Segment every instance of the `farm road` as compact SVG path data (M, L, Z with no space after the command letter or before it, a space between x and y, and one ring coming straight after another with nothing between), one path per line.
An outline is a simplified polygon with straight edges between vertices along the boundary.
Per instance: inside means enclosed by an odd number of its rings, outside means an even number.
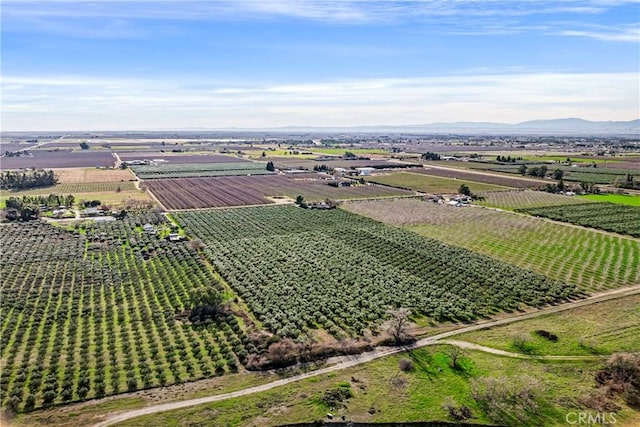
M335 363L328 367L261 385L229 393L154 405L139 409L122 412L108 416L105 420L95 424L95 427L104 427L142 416L240 397L266 391L305 379L352 367L372 361L383 357L426 346L440 344L450 344L503 356L510 357L541 359L541 356L527 356L489 348L470 343L445 339L456 335L502 325L555 313L600 302L640 293L640 284L629 287L616 289L596 294L581 300L572 302L502 319L485 321L458 329L423 338L408 346L392 347L378 347L372 351L356 355L342 356L328 359L327 364ZM544 359L555 360L581 360L586 356L545 356Z

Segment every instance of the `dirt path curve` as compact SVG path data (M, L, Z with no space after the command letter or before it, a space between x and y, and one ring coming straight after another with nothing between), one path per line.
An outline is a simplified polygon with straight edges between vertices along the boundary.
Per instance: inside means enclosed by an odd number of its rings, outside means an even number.
M607 358L610 356L592 355L574 355L570 356L560 355L535 355L515 353L484 346L466 341L450 340L441 340L433 343L436 344L449 344L464 349L468 349L475 350L491 354L513 358L535 360L577 361L586 360L598 360Z
M164 403L110 415L105 420L95 424L95 427L104 427L142 416L240 397L266 391L305 379L352 367L408 350L441 343L447 343L445 339L460 334L506 324L559 312L608 300L640 293L640 284L631 287L616 289L593 295L582 300L538 310L532 312L496 320L490 320L424 338L417 341L408 346L392 347L378 347L372 351L355 355L343 356L328 359L326 362L333 365L321 369L234 392L181 401ZM490 349L493 354L507 356L516 355L521 358L525 356L494 349ZM583 356L547 356L548 358L569 357L585 357ZM464 342L472 349L475 344ZM479 346L479 350L490 348Z

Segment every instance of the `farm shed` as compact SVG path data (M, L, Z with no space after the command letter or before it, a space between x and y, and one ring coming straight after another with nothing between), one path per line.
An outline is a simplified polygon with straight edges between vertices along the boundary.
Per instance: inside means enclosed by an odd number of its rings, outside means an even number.
M371 167L363 167L359 168L356 168L357 171L360 176L370 176L373 172L375 169Z

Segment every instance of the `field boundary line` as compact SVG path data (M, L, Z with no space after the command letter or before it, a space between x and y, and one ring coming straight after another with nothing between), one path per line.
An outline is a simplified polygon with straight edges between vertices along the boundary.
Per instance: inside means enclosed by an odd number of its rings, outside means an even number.
M378 347L371 351L354 355L340 356L328 359L327 363L334 363L333 365L317 370L278 380L268 383L228 393L174 402L169 402L123 412L109 416L104 420L94 424L94 427L106 427L121 422L142 416L231 399L266 391L305 379L356 366L384 357L431 345L446 343L444 339L464 333L502 325L571 309L609 300L640 293L640 284L630 287L620 288L593 295L578 301L571 302L557 306L542 308L537 311L496 320L483 322L427 337L405 346L385 347Z

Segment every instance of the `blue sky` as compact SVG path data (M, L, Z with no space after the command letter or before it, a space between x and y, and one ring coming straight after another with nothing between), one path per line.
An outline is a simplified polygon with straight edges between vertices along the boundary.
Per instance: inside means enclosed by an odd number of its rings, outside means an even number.
M446 121L482 121L515 122L534 119L576 117L594 120L630 120L640 117L640 0L439 0L393 1L276 0L194 1L51 1L3 0L2 5L2 129L7 130L104 130L203 127L207 128L301 126L336 126L427 123Z

